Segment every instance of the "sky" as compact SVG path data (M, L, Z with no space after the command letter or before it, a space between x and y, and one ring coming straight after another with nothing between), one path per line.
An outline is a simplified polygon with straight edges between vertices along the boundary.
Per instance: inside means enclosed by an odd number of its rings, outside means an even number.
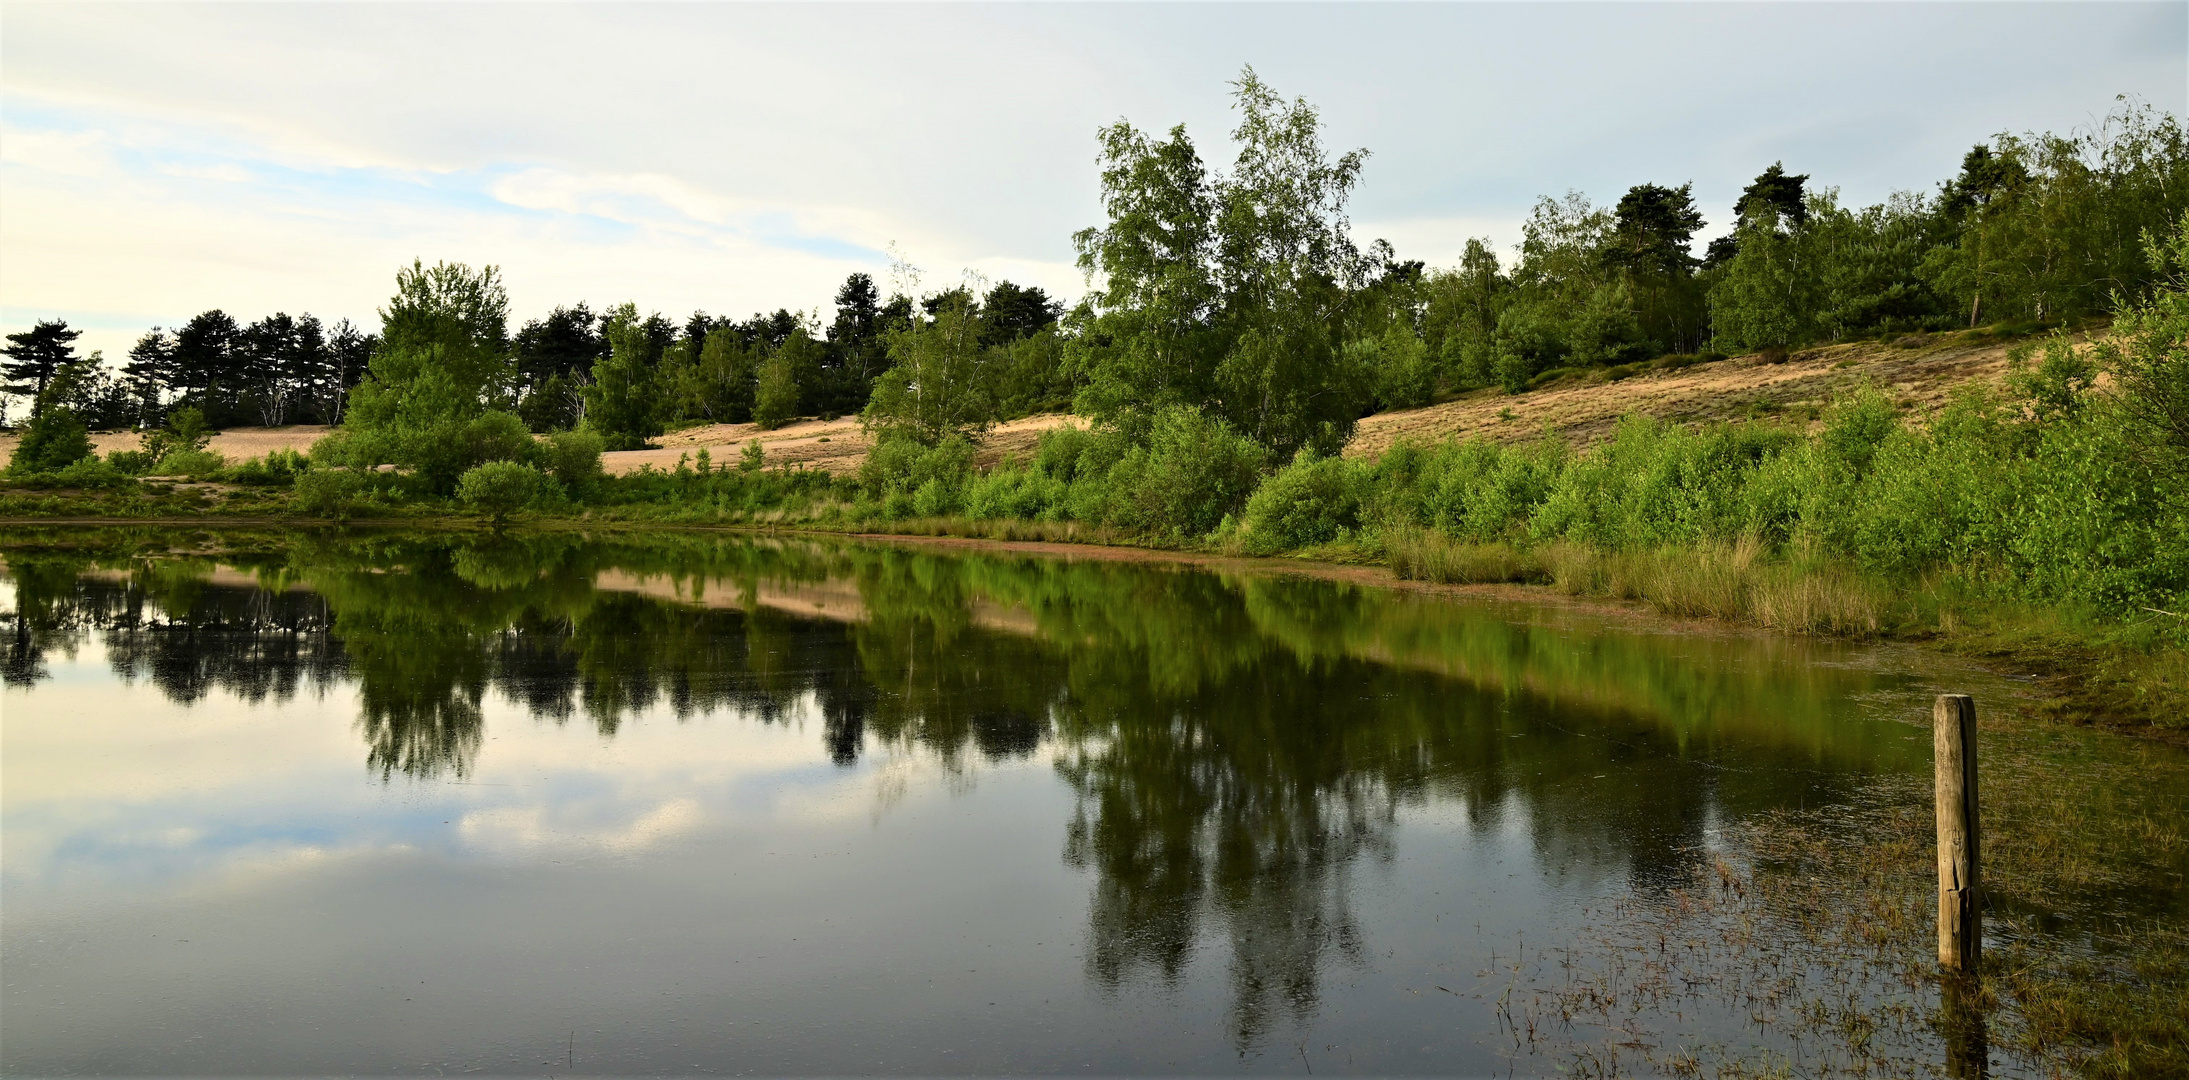
M1738 190L1774 160L1861 205L1949 178L1970 145L2000 131L2064 131L2097 123L2124 94L2176 115L2189 114L2189 3L908 4L38 4L0 6L0 331L58 317L85 331L77 346L117 358L147 329L218 307L245 322L279 310L376 327L397 268L417 258L500 266L516 322L577 301L740 317L784 307L828 316L845 275L865 271L889 287L893 252L920 269L921 290L954 285L967 270L1078 296L1070 234L1099 221L1095 131L1121 118L1155 131L1183 122L1211 166L1231 160L1228 84L1244 66L1320 109L1329 148L1371 151L1351 212L1357 239L1389 238L1403 257L1451 266L1470 235L1511 246L1535 198L1576 190L1608 203L1634 183L1692 184L1713 234L1726 228Z

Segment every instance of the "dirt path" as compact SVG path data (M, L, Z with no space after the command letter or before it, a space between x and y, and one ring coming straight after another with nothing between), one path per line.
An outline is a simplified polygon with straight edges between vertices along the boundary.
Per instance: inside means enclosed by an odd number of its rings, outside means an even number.
M1427 441L1480 434L1500 440L1533 439L1549 424L1578 447L1606 439L1620 418L1632 412L1680 422L1770 417L1800 417L1865 384L1875 384L1906 406L1924 410L1944 403L1956 387L1975 381L1999 382L2007 368L2007 353L2016 343L1964 343L1943 335L1921 348L1905 349L1874 341L1805 349L1783 364L1767 365L1749 356L1668 371L1650 371L1615 383L1594 372L1516 396L1481 390L1450 402L1417 409L1382 413L1363 419L1344 453L1352 457L1374 457L1401 439Z

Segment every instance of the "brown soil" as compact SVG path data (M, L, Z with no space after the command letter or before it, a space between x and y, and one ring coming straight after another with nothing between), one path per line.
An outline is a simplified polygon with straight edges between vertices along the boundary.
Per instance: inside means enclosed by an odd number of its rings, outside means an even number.
M1601 371L1571 377L1537 390L1511 396L1491 389L1423 408L1382 413L1363 419L1344 453L1355 458L1376 456L1400 440L1430 441L1479 435L1502 441L1534 439L1549 426L1578 448L1607 439L1621 417L1634 413L1682 423L1745 418L1813 418L1813 411L1864 385L1875 385L1904 407L1922 411L1941 405L1959 385L1980 381L1997 383L2004 377L2014 342L1966 341L1959 335L1940 335L1913 349L1880 342L1859 342L1803 350L1781 364L1765 364L1752 355L1667 371L1649 371L1614 382Z

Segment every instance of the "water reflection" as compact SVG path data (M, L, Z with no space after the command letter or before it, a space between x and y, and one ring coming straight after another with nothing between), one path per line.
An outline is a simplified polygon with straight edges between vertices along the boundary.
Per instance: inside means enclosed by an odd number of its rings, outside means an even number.
M1048 754L1077 804L1062 833L1062 860L1092 875L1082 955L1087 981L1109 995L1143 983L1176 989L1211 938L1224 945L1231 1044L1243 1050L1317 1013L1331 972L1364 965L1367 936L1352 880L1395 859L1398 821L1409 808L1449 807L1478 835L1522 827L1543 865L1579 884L1620 876L1644 886L1677 879L1713 820L1839 792L1852 771L1923 766L1923 746L1850 720L1849 704L1891 680L1833 660L1832 646L1623 632L1585 615L1451 602L1292 576L871 546L683 537L640 542L551 535L486 541L324 534L206 558L167 557L165 543L120 536L101 548L16 547L7 556L15 590L5 680L32 686L95 635L119 679L144 680L183 704L218 688L255 703L354 684L365 768L384 783L471 777L483 752L489 691L551 724L584 723L611 740L631 718L664 707L679 719L720 711L772 724L806 711L821 717L819 755L846 767L882 746L956 767Z

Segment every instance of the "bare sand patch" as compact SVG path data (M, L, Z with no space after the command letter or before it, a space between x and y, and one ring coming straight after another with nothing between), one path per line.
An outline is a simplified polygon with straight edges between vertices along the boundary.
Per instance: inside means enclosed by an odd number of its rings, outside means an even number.
M1650 371L1613 383L1596 372L1516 396L1488 389L1425 408L1381 413L1363 419L1344 452L1349 457L1374 457L1402 439L1424 442L1481 435L1503 442L1540 438L1547 425L1579 448L1607 439L1621 418L1632 413L1686 424L1757 416L1783 418L1803 406L1822 406L1865 385L1876 385L1899 403L1922 411L1942 405L1956 388L1972 382L2000 382L2006 374L2009 350L2020 342L1950 343L1942 337L1937 344L1906 350L1882 342L1858 342L1802 350L1782 364L1763 364L1755 357L1741 357L1669 371Z
M648 464L657 469L673 469L681 457L694 457L704 447L717 468L733 464L747 443L757 438L761 442L767 468L797 466L842 474L858 470L871 444L856 417L826 421L810 418L765 431L755 424L713 424L681 429L656 438L658 449L604 453L604 469L615 474L633 472ZM976 464L987 468L1012 455L1029 456L1041 433L1067 424L1086 425L1084 420L1065 414L1042 414L997 425L977 440Z
M227 429L215 435L209 443L209 449L224 456L232 463L259 457L276 450L308 451L311 445L333 430L326 425L290 425L281 427L243 427ZM118 451L140 449L143 435L133 431L92 432L91 439L94 449L102 455ZM20 440L18 433L0 434L0 460L10 461Z

